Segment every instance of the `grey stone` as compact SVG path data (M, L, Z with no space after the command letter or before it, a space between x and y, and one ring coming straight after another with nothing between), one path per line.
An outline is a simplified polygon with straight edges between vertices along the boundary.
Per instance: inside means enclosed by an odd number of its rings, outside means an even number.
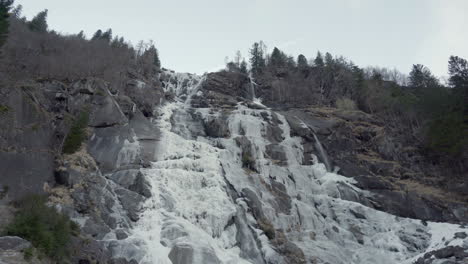
M256 219L261 219L265 218L262 208L262 203L255 192L252 190L248 188L244 188L243 190L242 188L242 194L246 199L247 203L252 211Z
M277 207L277 211L286 214L290 214L291 208L292 208L291 201L291 197L289 196L285 187L282 183L272 180L270 181L271 185L271 192L275 198L276 203Z
M21 251L28 248L32 246L30 242L19 237L13 236L3 236L5 237L0 237L0 250L6 250Z
M468 237L467 233L465 232L458 232L454 234L454 238L457 239L457 238L460 239L464 239Z
M362 214L355 211L351 209L350 210L351 214L355 216L354 217L358 218L359 219L366 219L366 217Z
M116 237L119 241L120 240L126 239L128 236L127 232L125 230L121 229L118 229L115 231Z
M169 257L173 264L196 264L200 263L207 264L217 264L221 263L215 253L211 248L199 247L195 249L192 245L185 243L178 243L170 250Z
M230 133L228 124L226 118L221 116L222 117L217 117L209 119L204 121L205 132L207 136L217 138L222 137L229 137Z
M144 199L145 198L141 195L123 188L120 188L115 191L118 196L119 200L122 205L122 206L127 212L128 217L133 221L137 221L139 218L139 213L141 209L141 204Z
M266 154L273 160L278 164L282 166L286 166L287 164L287 157L283 147L281 145L275 144L270 144L266 146Z
M128 119L124 115L116 101L109 95L96 99L97 101L96 103L98 106L94 108L90 116L89 126L96 127L105 127L128 123Z
M125 188L135 192L147 198L151 197L151 187L140 170L134 169L130 169L128 170L124 170L118 171L110 175L109 178L121 186Z

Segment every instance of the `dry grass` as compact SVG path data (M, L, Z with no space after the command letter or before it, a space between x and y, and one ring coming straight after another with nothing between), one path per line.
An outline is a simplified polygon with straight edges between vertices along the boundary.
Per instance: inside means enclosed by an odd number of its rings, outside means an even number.
M336 106L338 109L345 110L349 111L356 110L358 109L356 104L352 99L346 98L340 98L336 100Z

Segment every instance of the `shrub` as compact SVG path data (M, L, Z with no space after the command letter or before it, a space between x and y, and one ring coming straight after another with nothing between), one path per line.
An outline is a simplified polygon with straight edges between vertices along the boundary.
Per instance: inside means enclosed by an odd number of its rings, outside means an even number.
M258 221L258 224L261 230L263 230L265 234L270 240L275 238L275 230L271 222L270 222L266 219L262 219Z
M336 100L336 106L338 109L345 110L356 110L357 108L356 104L352 99L346 98L340 98Z
M7 195L9 190L9 186L6 185L4 186L0 189L0 200L1 200Z
M88 112L84 111L73 121L72 126L65 140L63 147L63 153L70 154L74 153L79 150L83 141L85 140L86 136L86 128L89 120L89 116Z
M450 155L457 156L463 149L467 145L468 141L465 136L468 129L463 122L463 117L462 113L450 113L438 119L433 120L430 124L427 134L427 145L430 149Z
M39 253L49 257L59 262L67 258L69 254L68 249L68 244L73 233L77 231L77 225L72 222L67 216L60 213L54 208L46 206L47 196L32 195L22 200L17 203L18 210L12 222L6 228L7 235L18 236L30 241L34 247L38 249ZM32 257L32 249L25 253L25 256Z
M10 110L8 106L2 105L0 105L0 114L6 113Z
M245 168L249 168L247 169L253 170L253 169L255 165L255 161L251 156L249 153L244 151L242 154L242 166Z
M28 247L30 248L26 248L23 252L24 256L24 259L28 261L31 260L34 254L34 249L32 247Z

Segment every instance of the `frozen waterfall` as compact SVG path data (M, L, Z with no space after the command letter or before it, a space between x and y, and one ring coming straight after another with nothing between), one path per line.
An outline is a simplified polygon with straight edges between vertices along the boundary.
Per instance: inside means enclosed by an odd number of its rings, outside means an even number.
M161 131L161 139L157 145L157 154L150 168L141 169L152 187L152 197L145 202L140 218L126 242L137 246L145 253L134 256L141 263L168 264L257 263L297 263L370 264L411 263L426 252L443 246L463 243L461 239L452 238L454 233L462 230L459 226L440 223L423 224L420 220L402 218L372 209L358 203L342 199L343 189L358 196L366 197L372 194L355 187L353 179L330 172L329 163L325 158L325 164L304 165L301 138L291 136L289 124L284 117L269 110L251 109L241 103L234 109L193 108L190 103L191 94L204 95L200 85L204 77L166 72L171 77L164 87L176 95L175 100L164 104L158 111L159 116L155 121ZM203 130L203 121L220 119L225 116L230 136L218 138L209 138ZM277 120L283 140L273 144L266 136L267 127L272 125L273 120ZM243 167L243 154L247 151L253 160L253 170ZM285 157L285 162L279 162L267 153L272 148ZM255 100L255 92L252 86L252 95Z

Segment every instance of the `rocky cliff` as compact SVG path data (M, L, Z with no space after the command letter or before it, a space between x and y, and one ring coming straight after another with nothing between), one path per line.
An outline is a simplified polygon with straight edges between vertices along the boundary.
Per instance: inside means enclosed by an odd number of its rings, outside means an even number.
M86 79L69 83L47 80L30 81L1 88L0 157L2 197L0 207L2 226L11 220L15 210L11 202L31 193L48 193L50 204L66 214L80 226L80 234L72 239L71 263L419 263L463 263L467 258L468 206L466 181L458 179L449 184L442 168L421 156L417 146L409 144L398 128L389 127L377 117L358 111L348 111L305 104L284 105L273 97L268 99L260 88L246 75L222 72L198 76L164 70L150 79L131 72L125 85L113 86L99 79ZM71 128L72 119L84 111L90 115L85 140L77 153L62 154L62 145ZM29 242L4 236L0 241L0 262L17 263L4 256L20 255ZM257 96L264 97L264 105Z

